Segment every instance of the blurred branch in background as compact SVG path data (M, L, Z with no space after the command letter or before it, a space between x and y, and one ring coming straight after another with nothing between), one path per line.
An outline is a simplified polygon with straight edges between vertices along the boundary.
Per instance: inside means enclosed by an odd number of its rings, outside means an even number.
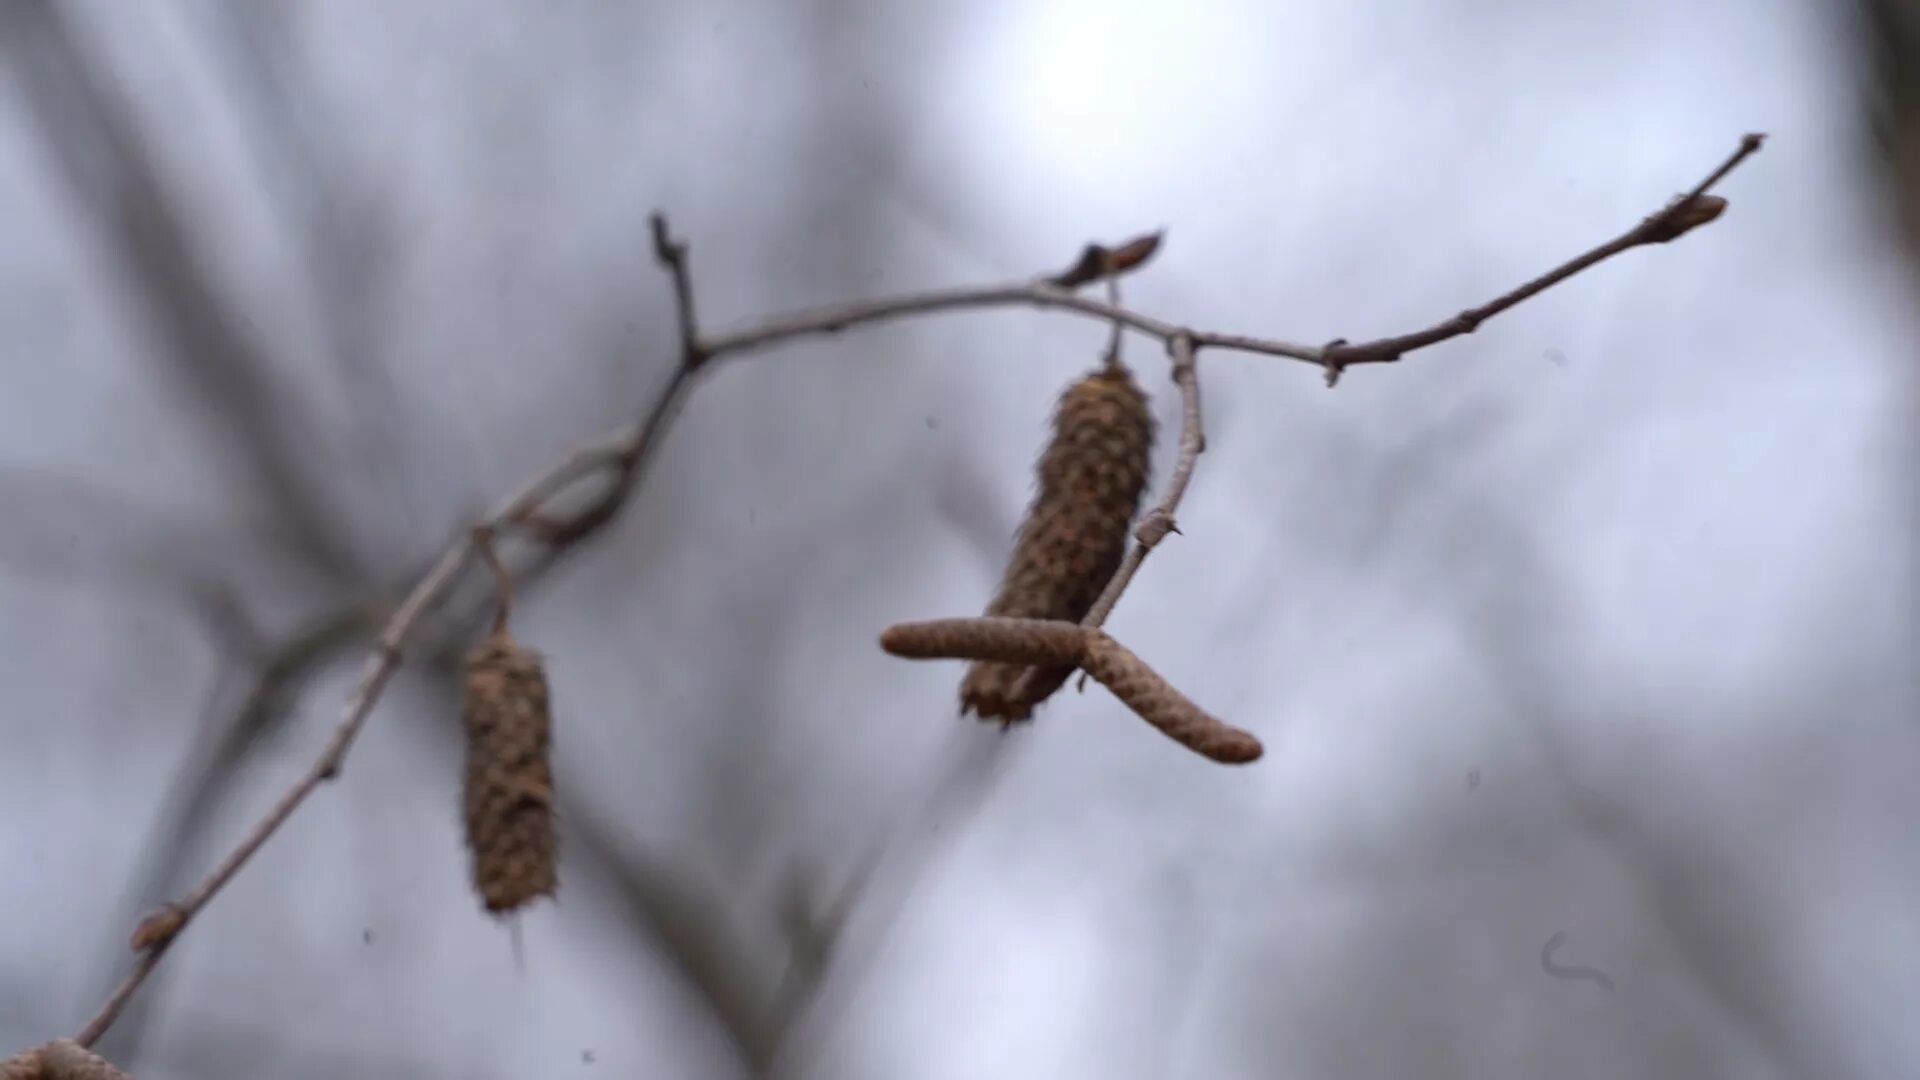
M1855 0L1854 42L1864 61L1861 91L1876 174L1901 225L1907 246L1920 248L1920 4L1912 0Z
M244 135L278 211L297 240L323 344L347 402L347 446L363 468L384 470L405 469L415 458L404 452L410 409L390 371L381 327L392 325L392 314L382 303L390 298L392 225L390 212L372 187L346 171L347 157L327 142L325 129L310 112L311 90L299 84L303 73L290 22L295 16L287 6L221 1L197 6L225 65ZM388 487L404 496L404 483Z
M1856 0L1851 28L1856 53L1863 57L1862 102L1873 144L1868 155L1870 173L1884 196L1898 225L1907 259L1909 288L1920 295L1920 0ZM1920 367L1911 362L1903 368L1908 381L1906 434L1897 452L1896 467L1909 479L1911 535L1920 536L1920 482L1913 479L1920 456ZM1909 564L1916 592L1912 602L1920 606L1920 550L1913 551Z
M206 257L193 240L194 227L168 193L153 147L108 67L95 59L86 35L76 30L77 7L40 0L21 0L0 10L0 24L29 119L37 125L42 144L103 245L164 346L171 373L190 389L206 421L202 428L227 438L223 463L240 467L252 495L284 528L310 570L337 585L359 578L358 563L333 495L321 479L325 445L305 407L276 382L270 348L222 297Z

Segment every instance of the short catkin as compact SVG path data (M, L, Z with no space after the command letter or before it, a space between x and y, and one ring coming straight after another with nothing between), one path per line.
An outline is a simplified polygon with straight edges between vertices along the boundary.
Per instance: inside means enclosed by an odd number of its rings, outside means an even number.
M986 615L1079 622L1088 613L1125 555L1129 529L1147 484L1154 426L1147 400L1128 369L1116 362L1093 371L1066 388L1056 409L1052 437L1037 463L1037 491L1017 538L997 594L986 609ZM1058 678L1031 681L1038 692L1015 694L1015 686L1025 665L983 660L969 666L960 687L962 712L1008 723L1029 718L1034 708L1061 684Z
M553 811L553 780L549 755L551 726L549 690L541 656L518 645L502 628L467 655L463 685L462 716L467 738L467 766L464 796L466 836L471 853L473 884L486 910L500 916L514 911L540 897L553 895L557 886L557 842Z

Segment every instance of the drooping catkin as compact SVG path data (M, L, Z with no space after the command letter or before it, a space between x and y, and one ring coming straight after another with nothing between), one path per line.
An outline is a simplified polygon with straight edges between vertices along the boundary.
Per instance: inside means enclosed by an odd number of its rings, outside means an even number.
M516 644L502 626L467 656L463 685L462 715L467 737L467 765L464 796L466 835L472 858L472 880L487 912L507 914L540 897L553 895L557 886L557 841L553 813L553 780L549 755L551 724L549 690L541 656Z
M1146 398L1125 366L1113 362L1081 378L1064 391L1056 411L1052 436L1037 465L1037 488L996 595L986 609L986 615L1077 622L1084 618L1121 562L1128 545L1128 530L1147 484L1154 424ZM983 660L970 665L959 688L963 712L1006 722L1025 719L1064 679L1029 680L1040 692L1013 692L1026 665Z
M1153 668L1102 630L1088 629L1082 669L1155 728L1198 753L1222 764L1243 764L1259 759L1264 750L1256 736L1212 717L1160 676Z

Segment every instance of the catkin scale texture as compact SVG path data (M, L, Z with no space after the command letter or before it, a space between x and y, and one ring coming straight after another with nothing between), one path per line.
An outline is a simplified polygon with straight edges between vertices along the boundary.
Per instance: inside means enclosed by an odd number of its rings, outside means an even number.
M109 1062L69 1039L59 1039L0 1062L0 1080L130 1080L129 1076Z
M1085 617L1126 554L1130 528L1147 483L1154 430L1147 399L1125 367L1112 364L1080 378L1063 393L1055 414L1052 436L1036 467L1037 491L1020 530L997 593L985 611L991 616L1078 621ZM963 712L1005 722L1024 719L1060 682L1050 679L1036 681L1043 692L1027 700L1013 692L1024 665L984 660L970 665L959 688Z
M504 915L557 890L557 843L553 815L553 780L549 755L551 728L549 690L541 658L498 632L467 655L461 711L467 739L464 811L474 886L488 912Z

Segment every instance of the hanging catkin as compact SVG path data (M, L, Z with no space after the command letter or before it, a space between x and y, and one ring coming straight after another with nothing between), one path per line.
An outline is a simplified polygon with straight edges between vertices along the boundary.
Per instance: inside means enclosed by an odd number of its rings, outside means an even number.
M1146 486L1154 422L1146 398L1125 366L1114 362L1079 379L1063 393L1056 412L1052 438L1037 464L1037 492L1018 535L997 595L985 610L988 615L1078 621L1087 614L1126 553L1129 527ZM1038 693L1017 696L1012 690L1025 668L1018 664L984 661L971 664L960 686L962 712L1007 722L1024 719L1059 683L1058 679L1037 680Z
M548 686L540 656L514 642L502 626L467 656L461 711L468 741L464 803L467 840L472 856L473 884L488 912L507 914L537 898L554 894L557 885L556 838L553 816L553 781L549 757L551 722Z

